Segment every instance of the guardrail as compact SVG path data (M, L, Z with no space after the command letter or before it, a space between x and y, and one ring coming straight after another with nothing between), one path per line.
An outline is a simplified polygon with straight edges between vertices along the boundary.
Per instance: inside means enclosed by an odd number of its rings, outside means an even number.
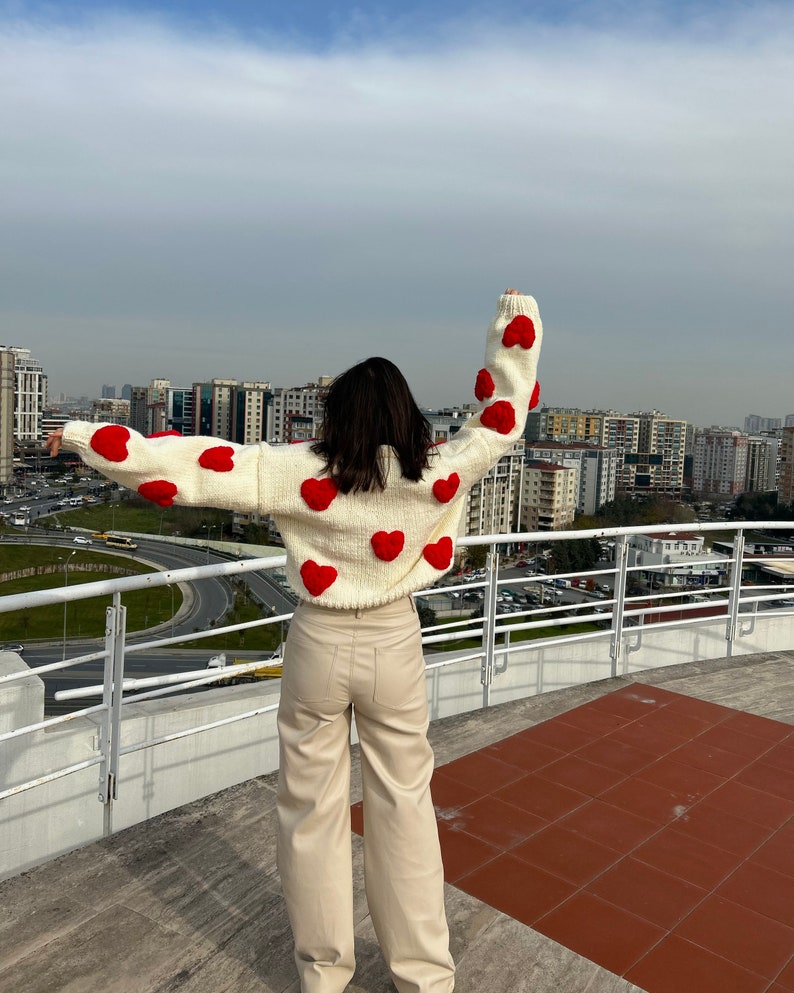
M482 615L423 628L423 644L428 648L427 667L430 672L478 660L483 708L491 705L494 680L506 671L515 652L527 653L527 637L545 636L531 644L541 650L587 642L600 644L615 676L631 638L643 629L656 631L723 622L725 654L730 656L742 614L757 614L760 604L768 607L767 617L794 613L794 568L784 581L744 586L741 579L746 566L745 535L748 530L792 530L789 523L752 522L739 525L716 523L494 535L467 538L459 544L488 546L487 565L477 580L419 591L417 597L468 595L481 590ZM142 693L140 680L124 679L126 656L290 620L291 613L212 628L204 631L129 644L123 595L129 591L220 577L237 577L253 571L284 569L285 556L218 563L1 597L0 613L109 595L113 604L107 608L104 643L100 650L32 669L0 676L0 692L21 680L44 676L89 661L104 660L102 687L62 692L60 699L100 693L102 702L0 733L0 747L83 717L99 717L97 755L0 789L0 802L94 766L98 767L98 800L103 806L104 833L113 832L113 804L119 795L120 757L252 718L276 709L277 703L269 703L164 735L160 734L127 745L122 742L122 716L127 706L176 692L220 683L229 678L229 671L201 671L147 679ZM734 553L725 559L721 585L701 586L705 599L694 600L685 591L668 588L640 594L627 592L639 574L673 572L681 564L657 565L630 564L628 540L631 536L714 530L735 532ZM500 572L500 549L506 546L552 545L556 542L588 538L615 541L612 561L588 570L522 578ZM565 585L565 595L580 602L556 602L556 597L540 595L541 603L527 603L532 593L523 588L516 597L516 585L552 588ZM258 668L261 660L233 666L235 677ZM713 559L695 558L685 562L690 567L713 565ZM560 631L574 623L586 625L586 629L573 634ZM794 557L774 556L776 566L794 564ZM458 642L454 651L441 655L433 654ZM610 593L591 589L595 584L603 585ZM754 567L765 560L753 558Z

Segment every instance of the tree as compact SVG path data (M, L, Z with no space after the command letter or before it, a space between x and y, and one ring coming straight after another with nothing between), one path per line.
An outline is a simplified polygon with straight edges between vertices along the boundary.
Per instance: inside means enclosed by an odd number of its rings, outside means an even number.
M484 545L476 545L467 548L467 563L470 568L475 569L485 568L488 551L488 547Z
M417 612L420 622L420 627L429 627L435 625L436 621L436 613L430 607L421 604L417 604Z

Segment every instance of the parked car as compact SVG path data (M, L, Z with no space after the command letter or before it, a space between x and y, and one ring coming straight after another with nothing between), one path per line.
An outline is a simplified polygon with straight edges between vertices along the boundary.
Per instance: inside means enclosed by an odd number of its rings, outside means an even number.
M73 539L73 543L77 544L86 545L92 545L92 540L88 538L81 536L75 536Z

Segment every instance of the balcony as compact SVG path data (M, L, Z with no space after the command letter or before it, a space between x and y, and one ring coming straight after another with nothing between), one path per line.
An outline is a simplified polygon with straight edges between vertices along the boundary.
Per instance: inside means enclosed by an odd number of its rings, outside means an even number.
M448 907L460 989L675 993L778 993L794 988L794 922L791 905L794 839L794 700L791 586L742 586L743 529L738 529L729 585L713 593L715 603L683 602L679 591L631 598L625 539L632 529L610 529L617 558L575 578L607 583L613 595L574 608L581 630L568 634L570 606L525 609L508 618L496 615L496 595L518 582L501 571L495 544L484 580L457 588L484 590L485 618L467 625L467 646L452 649L462 630L441 624L425 632L436 773L434 789L448 881ZM173 692L169 685L113 691L123 685L125 658L172 639L132 644L124 633L122 595L136 584L176 582L282 566L280 559L204 567L0 599L0 611L112 592L107 637L96 653L107 667L99 704L43 721L41 679L12 654L0 655L0 746L4 751L0 789L4 925L0 933L0 978L10 990L297 991L274 861L275 683ZM393 988L377 950L362 888L362 839L353 833L359 970L350 991L379 993ZM587 532L474 538L471 543L553 541ZM352 827L358 828L358 775L353 786ZM219 679L202 673L192 683ZM523 631L543 636L522 642Z

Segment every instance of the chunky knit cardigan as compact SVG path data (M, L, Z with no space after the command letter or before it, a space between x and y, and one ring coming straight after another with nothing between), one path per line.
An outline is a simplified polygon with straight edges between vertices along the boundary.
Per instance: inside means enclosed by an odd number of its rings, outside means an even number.
M536 406L539 393L536 370L542 332L536 301L530 296L503 294L488 333L484 366L477 374L474 392L482 407L449 442L434 447L428 468L419 482L402 478L399 462L391 449L384 449L386 489L342 494L323 470L323 464L309 443L275 446L264 443L243 446L218 439L164 435L146 438L122 426L68 422L63 431L63 447L77 453L87 464L163 507L175 504L217 507L273 515L287 550L287 579L302 599L332 608L347 609L369 607L393 601L432 583L452 565L455 538L468 489L486 473L522 434L528 408Z

